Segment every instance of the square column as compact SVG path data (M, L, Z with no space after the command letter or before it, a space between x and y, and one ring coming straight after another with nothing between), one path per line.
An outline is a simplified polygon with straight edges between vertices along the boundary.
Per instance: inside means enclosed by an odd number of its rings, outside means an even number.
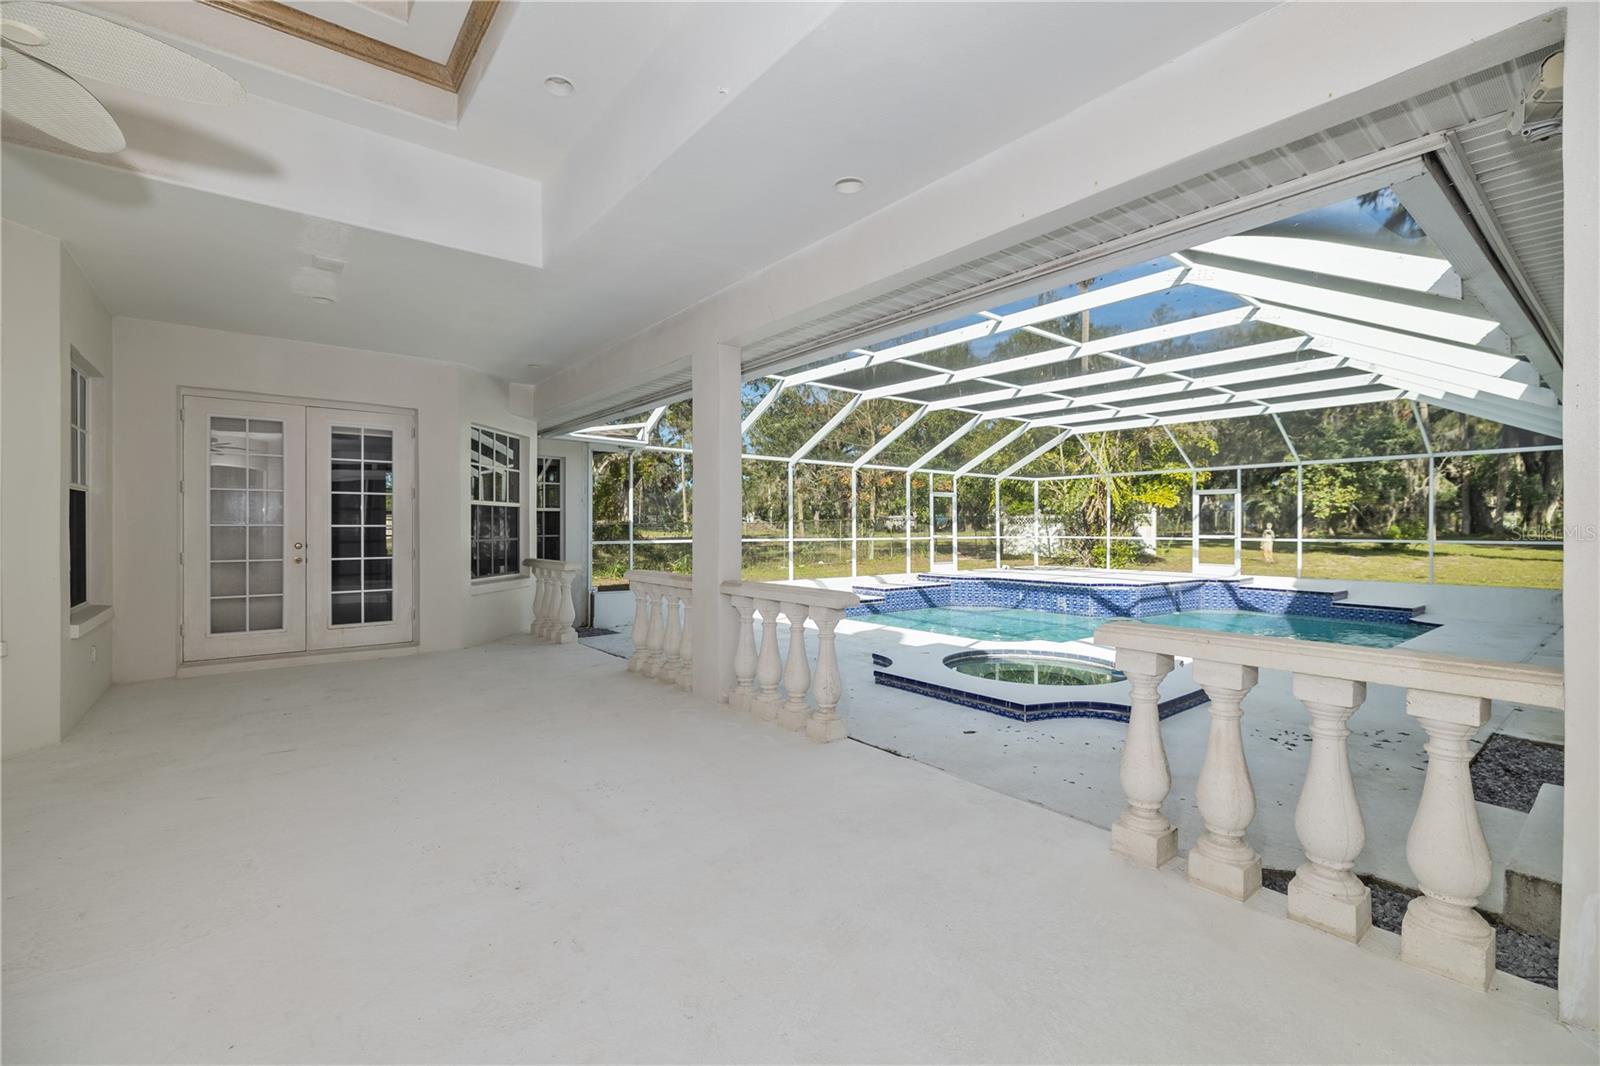
M1565 485L1565 528L1562 605L1567 645L1565 664L1566 712L1562 914L1558 993L1560 1019L1573 1027L1593 1029L1600 1025L1600 838L1595 829L1595 810L1600 807L1600 717L1595 713L1600 680L1600 544L1593 532L1600 527L1600 481L1591 474L1600 462L1600 303L1594 299L1600 288L1600 90L1600 6L1575 2L1566 6L1564 126L1562 136L1565 323L1564 328L1563 420L1566 469L1589 472Z
M694 650L692 689L703 697L719 701L734 683L733 666L737 636L737 616L721 595L721 582L739 579L741 562L741 351L733 346L708 344L695 351L692 362L693 444L693 586L692 643Z

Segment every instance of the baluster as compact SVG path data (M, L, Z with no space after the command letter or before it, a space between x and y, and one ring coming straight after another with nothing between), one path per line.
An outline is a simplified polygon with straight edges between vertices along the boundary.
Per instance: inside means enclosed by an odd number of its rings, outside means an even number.
M1288 888L1288 914L1293 919L1351 941L1359 941L1371 926L1370 890L1352 873L1354 862L1364 846L1364 826L1349 765L1347 744L1349 719L1366 698L1365 683L1341 679L1297 674L1293 678L1293 694L1305 704L1312 720L1312 748L1305 784L1296 808L1295 825L1307 861L1298 868Z
M1192 675L1210 699L1210 726L1206 751L1195 797L1206 828L1186 858L1189 881L1238 900L1245 900L1262 886L1260 856L1245 843L1244 835L1256 812L1255 796L1241 740L1242 699L1258 682L1257 668L1232 664L1195 661Z
M681 617L679 608L680 592L675 588L669 587L663 590L663 600L666 617L666 623L661 645L661 656L656 670L653 675L658 680L670 685L675 684L681 661L679 655L682 638Z
M1428 735L1426 776L1418 808L1407 839L1407 860L1424 894L1410 902L1402 922L1401 955L1404 961L1486 991L1495 973L1495 932L1474 908L1491 881L1492 863L1474 800L1470 778L1468 741L1490 718L1490 701L1481 698L1414 690L1407 693L1407 714L1419 720Z
M803 730L810 711L807 698L811 677L805 646L805 623L808 612L807 605L785 602L780 607L789 624L789 650L782 679L787 696L778 717L779 724L785 728L797 731Z
M555 570L551 575L553 605L550 638L559 643L569 643L577 641L577 635L573 624L577 615L572 597L572 588L571 583L575 572L568 570Z
M542 569L536 564L531 567L531 572L533 584L533 618L530 628L530 633L537 638L541 639L545 638L545 627L547 590Z
M648 618L647 623L648 643L646 656L641 666L641 675L652 678L656 676L661 662L665 625L663 610L667 590L663 586L650 585L647 589L647 606Z
M682 596L682 615L681 637L678 654L679 664L676 679L677 687L685 691L691 691L693 684L693 648L692 597L689 593Z
M813 687L817 708L806 724L806 734L817 742L828 742L843 739L847 734L846 726L836 711L842 694L842 680L838 668L835 644L835 627L843 616L842 610L830 608L814 608L811 612L819 631L817 668Z
M773 722L776 718L780 704L779 684L782 676L782 667L777 646L777 625L778 605L776 601L765 599L756 599L755 605L761 615L762 629L762 639L757 662L756 680L759 688L751 706L757 719Z
M631 635L634 651L629 660L628 669L634 672L641 672L644 661L648 654L649 624L648 593L647 586L635 579L630 579L635 601L635 612Z
M738 617L736 646L733 664L735 684L727 694L727 702L735 709L741 711L751 711L754 694L754 683L756 672L756 652L753 637L754 601L748 597L735 596L731 598L732 607Z
M1158 703L1160 682L1173 668L1173 656L1139 650L1117 649L1116 666L1129 678L1131 694L1127 737L1121 759L1120 780L1129 805L1112 827L1112 849L1139 865L1156 868L1176 856L1176 830L1160 810L1171 786L1169 766L1160 731Z

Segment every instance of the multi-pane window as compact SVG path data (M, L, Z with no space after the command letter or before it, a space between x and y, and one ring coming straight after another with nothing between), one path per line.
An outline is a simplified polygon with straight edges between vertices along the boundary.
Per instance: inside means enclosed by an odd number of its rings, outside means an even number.
M537 461L537 486L535 500L535 557L550 560L562 560L562 488L563 464L560 458L544 458Z
M470 429L469 451L470 469L470 532L471 542L470 575L474 579L519 574L521 569L522 513L521 488L521 437L475 426Z
M87 603L87 489L89 482L89 418L87 377L75 367L70 370L70 413L69 540L69 607Z

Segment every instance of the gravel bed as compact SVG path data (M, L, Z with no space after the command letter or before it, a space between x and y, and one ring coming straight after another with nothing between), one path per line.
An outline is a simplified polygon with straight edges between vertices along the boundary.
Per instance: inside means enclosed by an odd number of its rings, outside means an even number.
M1554 940L1496 924L1496 969L1551 988L1555 988L1559 954L1558 943ZM1419 893L1373 878L1362 878L1372 893L1372 918L1374 926L1399 934L1406 907ZM1263 888L1285 895L1293 871L1263 869Z
M1481 802L1525 812L1530 812L1542 784L1563 784L1563 748L1497 733L1489 738L1471 762L1470 769L1475 799Z

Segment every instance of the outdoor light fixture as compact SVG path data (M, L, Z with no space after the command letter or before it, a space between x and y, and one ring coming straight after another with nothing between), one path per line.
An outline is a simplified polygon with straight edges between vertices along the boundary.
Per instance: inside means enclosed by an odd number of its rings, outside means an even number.
M564 97L571 96L575 91L575 86L569 79L555 74L544 79L544 86L551 95L558 97Z
M844 177L837 180L834 184L835 191L842 195L852 195L864 189L864 180L858 177Z

